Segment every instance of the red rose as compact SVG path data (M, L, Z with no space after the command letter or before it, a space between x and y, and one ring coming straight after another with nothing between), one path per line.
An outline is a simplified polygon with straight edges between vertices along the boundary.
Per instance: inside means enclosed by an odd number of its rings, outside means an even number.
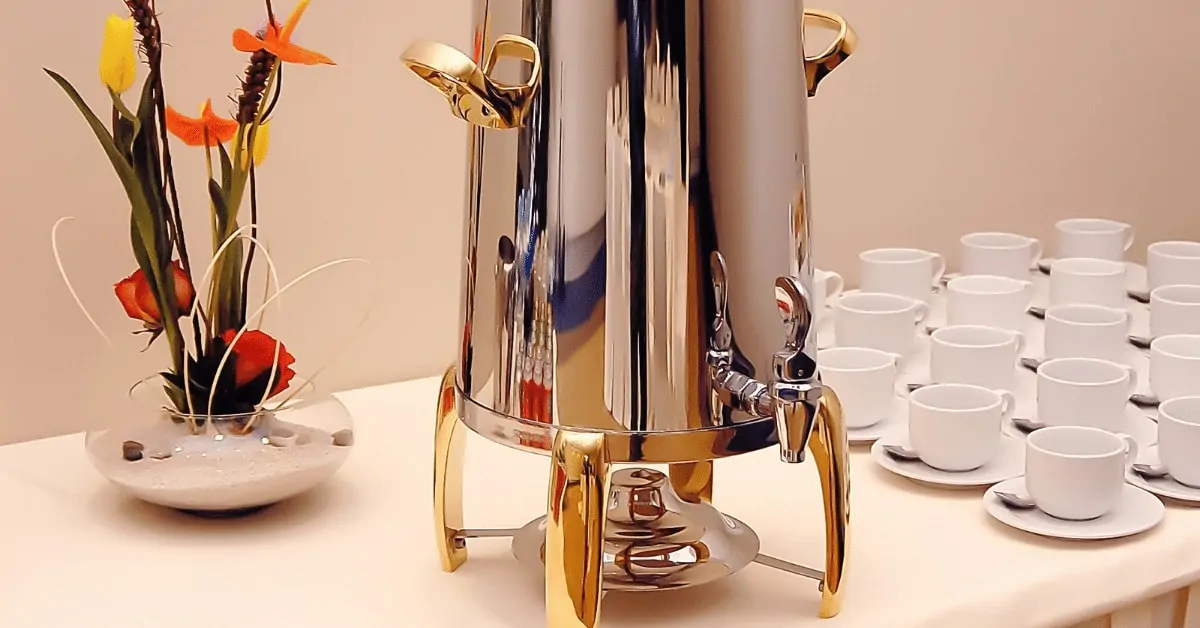
M287 389L296 372L290 366L295 363L295 358L289 354L284 346L266 333L259 330L246 330L232 347L235 371L235 387L242 388L260 378L265 378L269 376L274 362L276 370L271 390L267 398L273 397ZM227 346L234 342L237 332L233 329L225 331L221 338ZM278 345L278 360L275 359ZM265 380L261 386L265 387Z
M114 290L117 298L130 318L143 321L149 328L158 328L162 326L162 317L153 291L141 268L115 285ZM178 259L171 264L177 309L181 315L187 313L191 308L195 293L189 277L183 270Z

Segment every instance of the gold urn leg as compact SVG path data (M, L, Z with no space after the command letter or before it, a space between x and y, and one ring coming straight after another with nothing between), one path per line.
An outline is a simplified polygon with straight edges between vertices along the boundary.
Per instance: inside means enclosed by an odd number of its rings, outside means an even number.
M604 521L609 488L609 456L603 434L587 434L558 431L553 444L545 549L547 628L593 628L598 624L602 589Z
M836 393L830 387L825 387L818 411L818 420L809 443L810 452L817 467L822 489L826 528L826 555L825 578L822 584L822 598L819 617L830 618L836 616L841 608L841 589L848 547L849 505L849 451L841 405Z
M466 541L458 536L463 527L463 456L465 443L456 409L456 399L455 368L451 367L444 373L438 399L435 433L434 474L434 499L435 529L438 535L438 548L443 570L450 573L459 568L467 559Z
M672 487L680 498L691 503L711 503L713 494L714 468L713 460L697 462L669 464L669 476Z

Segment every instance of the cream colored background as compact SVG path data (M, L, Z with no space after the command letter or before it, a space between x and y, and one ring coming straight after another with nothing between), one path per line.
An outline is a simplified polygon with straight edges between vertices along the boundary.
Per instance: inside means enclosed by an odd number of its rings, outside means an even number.
M874 246L918 246L946 252L954 265L957 237L967 230L1016 230L1047 239L1055 218L1104 215L1130 221L1139 229L1134 259L1156 238L1200 238L1200 37L1200 4L1187 0L1146 0L1135 11L1119 0L998 2L830 0L822 6L843 12L863 38L858 55L826 82L810 110L817 264L853 275L857 251ZM289 68L263 181L262 225L285 281L326 260L352 255L372 259L380 297L368 323L319 381L334 390L437 373L452 357L458 293L464 130L439 97L404 71L398 53L415 37L469 46L468 0L314 1L297 37L341 63L335 68ZM111 285L132 271L124 197L100 150L68 102L39 70L43 64L70 77L100 112L106 103L94 69L105 15L121 8L119 0L73 0L69 3L3 2L0 17L9 26L0 47L0 118L5 122L0 182L3 307L4 371L0 383L0 443L82 429L115 412L125 388L161 363L161 355L137 355L138 342L111 293ZM209 96L222 108L247 60L229 46L230 31L262 19L255 0L158 0L168 43L168 91L174 106L189 112ZM297 290L267 325L298 356L301 375L311 374L329 352L329 333L351 329L377 284L362 268L346 266ZM202 154L179 147L176 154L195 257L205 248ZM49 241L50 226L63 214L78 217L61 232L65 261L81 295L122 351L110 351L76 310L55 272ZM289 0L277 0L277 11L290 10Z

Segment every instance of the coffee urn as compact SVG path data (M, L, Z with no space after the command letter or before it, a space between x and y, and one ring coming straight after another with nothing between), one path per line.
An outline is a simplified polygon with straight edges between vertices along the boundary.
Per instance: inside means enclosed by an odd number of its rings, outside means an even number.
M469 122L459 355L443 379L436 424L434 506L443 569L454 572L467 558L467 539L510 536L518 562L545 570L547 627L596 627L603 590L655 591L705 584L757 562L819 581L821 617L839 613L848 539L848 447L838 399L819 379L810 292L812 283L806 104L822 79L854 51L857 36L839 15L803 7L799 0L474 0L474 49L471 55L439 43L415 42L402 54L405 65L446 97L453 114ZM823 571L760 554L756 532L711 505L714 460L777 446L785 463L801 463L810 452L821 482L826 539ZM548 512L518 530L466 528L462 516L463 426L498 444L550 456ZM805 56L805 27L832 30L832 42L820 54Z

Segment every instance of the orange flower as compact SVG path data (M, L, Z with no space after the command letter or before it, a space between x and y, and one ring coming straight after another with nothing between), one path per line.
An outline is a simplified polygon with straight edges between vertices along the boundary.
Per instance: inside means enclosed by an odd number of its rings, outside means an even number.
M205 146L207 136L207 145L211 147L228 142L233 139L237 132L239 126L236 120L219 117L213 112L211 98L204 103L199 118L192 118L184 116L169 106L166 109L166 124L169 131L189 146Z
M149 329L156 329L162 327L162 317L155 296L143 272L140 268L128 277L115 285L114 290L119 301L130 318L143 321ZM171 266L177 309L182 314L190 310L195 294L194 289L188 276L183 270L178 259Z
M265 50L284 62L308 65L316 65L320 64L335 65L333 61L324 55L292 44L291 39L300 19L307 8L310 0L301 0L282 27L276 22L270 19L262 39L243 29L236 29L233 34L233 45L238 51L249 53Z
M286 390L296 373L290 366L295 363L295 359L284 346L269 335L259 330L247 330L232 346L233 363L235 374L235 385L239 390L253 384L259 391L264 390L273 365L275 369L273 385L267 398L273 397ZM227 345L234 342L237 332L231 329L224 332L221 340ZM255 396L261 396L261 392L255 392ZM276 360L276 349L278 345L278 357Z

